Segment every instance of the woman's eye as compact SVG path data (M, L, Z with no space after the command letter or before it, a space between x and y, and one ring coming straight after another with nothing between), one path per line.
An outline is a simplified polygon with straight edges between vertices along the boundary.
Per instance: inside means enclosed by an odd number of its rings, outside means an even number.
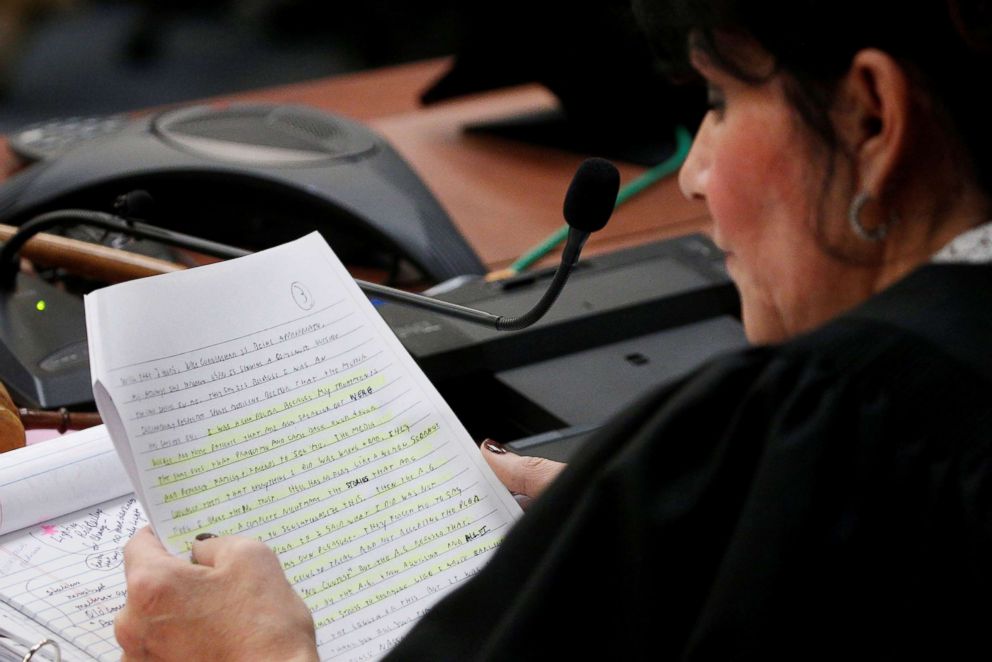
M721 90L711 85L707 87L707 104L709 109L719 114L724 112L726 105L725 96Z

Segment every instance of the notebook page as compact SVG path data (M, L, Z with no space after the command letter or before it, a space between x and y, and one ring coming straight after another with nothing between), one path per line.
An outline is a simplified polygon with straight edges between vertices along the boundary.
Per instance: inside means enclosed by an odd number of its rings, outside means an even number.
M42 625L59 641L65 660L92 659L117 660L121 654L113 638L112 615L124 604L124 581L121 552L129 537L146 522L130 493L131 487L104 426L99 426L0 455L0 597L4 612L3 626L37 642Z
M427 607L482 566L520 510L489 470L462 426L363 295L319 235L315 235L244 258L103 289L86 298L91 363L104 420L118 420L130 446L135 476L158 536L174 553L185 553L198 532L251 535L270 545L279 555L288 576L314 614L321 658L368 659L382 656Z
M131 487L104 426L98 426L55 439L0 454L0 534L11 532L77 510L83 505L99 503L132 492Z
M123 564L123 547L138 529L147 523L133 495L127 495L0 537L0 601L49 630L62 649L65 660L93 659L110 661L119 659L121 653L114 637L113 617L123 606L127 595Z

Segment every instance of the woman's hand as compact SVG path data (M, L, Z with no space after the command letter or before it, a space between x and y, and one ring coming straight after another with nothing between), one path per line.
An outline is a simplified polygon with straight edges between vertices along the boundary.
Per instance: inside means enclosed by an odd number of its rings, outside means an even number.
M566 466L566 464L538 457L518 455L509 451L499 443L491 440L484 440L480 446L483 456L501 482L513 493L521 507L526 509L531 500L539 496Z
M173 556L161 544L148 527L137 532L125 549L125 570L128 594L126 606L116 615L115 632L126 662L149 659L188 662L196 660L317 660L313 620L308 609L289 584L275 554L262 543L241 536L217 537L195 542L192 549L195 563Z

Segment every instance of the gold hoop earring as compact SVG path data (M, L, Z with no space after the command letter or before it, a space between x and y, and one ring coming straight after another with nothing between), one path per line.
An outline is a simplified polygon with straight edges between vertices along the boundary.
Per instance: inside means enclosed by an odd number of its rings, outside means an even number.
M876 243L885 239L891 226L896 219L890 215L889 222L872 229L869 229L864 226L860 218L861 213L866 203L870 200L871 196L867 191L859 191L852 200L848 212L848 220L851 227L855 233L862 239L869 242Z

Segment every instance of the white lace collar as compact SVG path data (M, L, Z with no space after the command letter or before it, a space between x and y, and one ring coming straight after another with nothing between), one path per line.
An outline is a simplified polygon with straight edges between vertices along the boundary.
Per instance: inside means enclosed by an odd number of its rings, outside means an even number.
M945 246L933 256L932 261L939 263L959 262L976 263L992 262L992 222L988 222L959 235Z

